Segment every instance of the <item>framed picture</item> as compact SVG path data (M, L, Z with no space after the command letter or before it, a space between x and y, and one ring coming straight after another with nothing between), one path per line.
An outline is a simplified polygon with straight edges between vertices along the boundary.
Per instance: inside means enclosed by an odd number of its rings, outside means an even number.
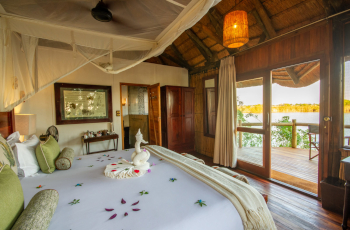
M78 84L56 83L54 84L55 96L56 121L56 125L73 124L89 123L106 122L113 122L112 111L112 97L111 86L90 85Z

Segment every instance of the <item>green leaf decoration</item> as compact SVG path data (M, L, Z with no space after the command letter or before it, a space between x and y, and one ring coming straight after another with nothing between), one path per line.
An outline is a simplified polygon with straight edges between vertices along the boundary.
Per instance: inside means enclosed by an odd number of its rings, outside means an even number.
M89 167L93 167L93 165L89 165L91 166L87 166Z
M202 205L207 206L205 203L205 201L199 200L196 202L195 203L195 204L199 204L201 208L202 207L204 206Z
M141 196L145 194L149 194L150 193L144 190L138 193L142 194L141 195Z
M80 199L76 200L78 199L74 199L73 201L68 204L71 204L72 205L80 203L80 201L79 203Z

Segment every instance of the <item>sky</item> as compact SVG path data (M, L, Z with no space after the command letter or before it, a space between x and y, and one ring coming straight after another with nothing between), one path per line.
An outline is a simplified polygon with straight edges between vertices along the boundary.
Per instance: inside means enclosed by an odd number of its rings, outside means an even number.
M272 105L285 104L285 103L292 104L300 103L313 104L319 104L319 98L320 92L319 88L321 83L318 81L310 86L299 88L294 88L284 87L277 84L272 84ZM254 86L256 87L237 88L237 95L240 101L243 101L243 105L251 105L262 104L263 88L262 86Z

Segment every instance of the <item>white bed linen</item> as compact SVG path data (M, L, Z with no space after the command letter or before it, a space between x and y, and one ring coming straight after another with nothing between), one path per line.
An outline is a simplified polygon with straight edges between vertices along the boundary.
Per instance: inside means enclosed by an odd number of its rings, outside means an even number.
M159 230L163 229L172 230L189 229L193 230L200 229L217 229L224 230L228 229L243 230L242 221L236 209L229 200L209 186L193 177L170 163L161 160L152 154L148 162L157 164L151 167L151 172L141 177L128 179L113 179L105 177L103 173L106 165L118 161L119 156L129 160L134 149L118 151L82 156L80 160L76 157L71 168L67 170L57 170L52 174L44 174L40 172L36 177L21 179L26 205L30 200L40 189L35 188L40 185L45 189L56 189L60 196L56 211L51 221L49 229L53 230L70 229L74 230L87 229ZM201 207L194 203L201 198L208 205ZM75 199L80 199L80 203L73 205L67 204ZM143 190L148 191L148 195L141 196L139 192ZM118 216L112 220L107 220L116 212ZM104 208L115 208L113 212L107 212ZM132 207L142 209L137 212L132 211ZM169 178L176 178L176 182L170 182ZM122 198L126 200L127 204L121 204ZM137 201L141 201L135 206L130 205ZM124 218L124 212L128 212L128 216ZM115 156L113 159L103 155ZM74 186L79 183L83 183L82 186Z

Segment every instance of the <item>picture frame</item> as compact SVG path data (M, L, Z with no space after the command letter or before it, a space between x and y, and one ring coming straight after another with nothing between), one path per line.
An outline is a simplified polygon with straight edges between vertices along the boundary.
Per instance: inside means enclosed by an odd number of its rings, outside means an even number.
M56 120L56 125L77 124L88 123L109 122L113 122L112 109L112 95L111 86L92 85L80 84L56 83L54 85Z

